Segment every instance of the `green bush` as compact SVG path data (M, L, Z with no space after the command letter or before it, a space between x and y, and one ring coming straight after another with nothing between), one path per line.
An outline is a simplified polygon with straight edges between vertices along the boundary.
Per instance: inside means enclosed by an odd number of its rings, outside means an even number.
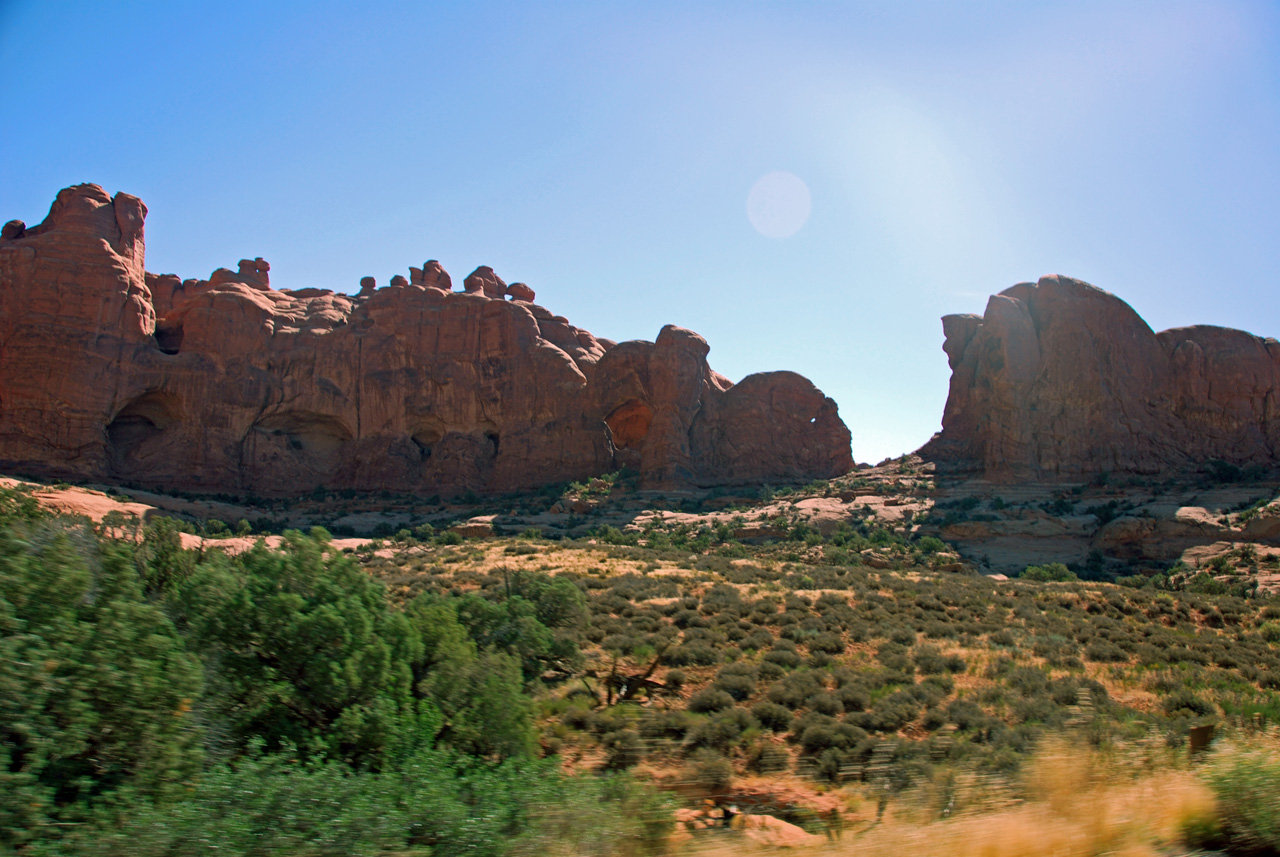
M1068 582L1078 580L1078 576L1063 564L1055 562L1039 566L1032 565L1025 568L1019 577L1026 580L1045 582Z
M0 851L73 830L98 812L124 801L162 800L173 796L201 766L200 732L193 714L201 689L201 669L168 617L146 598L131 546L125 542L98 542L91 530L51 520L0 523Z
M776 665L785 669L793 669L801 665L803 662L802 658L794 651L782 649L772 649L764 655L763 662Z
M776 732L785 732L791 728L792 720L791 709L777 703L764 701L756 704L751 710L754 717L765 727Z
M724 752L737 742L744 732L757 726L755 719L743 709L733 708L721 711L692 729L686 737L686 743L689 748L710 747Z
M820 652L832 655L842 653L845 649L845 645L838 634L827 632L820 632L808 642L809 649L813 652Z
M733 781L733 767L720 753L703 747L694 753L684 773L685 780L694 786L710 794L718 794L726 792Z
M690 711L697 713L713 712L733 707L734 703L734 697L720 689L714 688L708 688L691 697L687 706Z
M1122 663L1129 660L1129 654L1115 644L1105 640L1093 640L1085 647L1085 656L1089 661L1109 663Z
M439 719L433 720L434 707L417 692L412 664L422 657L422 642L405 616L389 610L383 588L346 555L326 551L326 540L287 530L281 550L270 550L261 544L233 560L206 561L180 590L181 614L199 651L206 657L210 689L210 714L229 738L242 748L254 737L263 739L271 752L289 743L305 754L326 756L356 764L382 765L432 736Z
M1280 780L1280 755L1271 747L1227 746L1218 748L1211 756L1204 775L1217 800L1219 830L1208 844L1224 848L1233 854L1274 854L1280 851L1280 791L1276 788Z
M673 666L687 666L691 665L706 666L711 666L720 662L721 658L720 652L713 647L704 643L688 643L669 650L664 657L664 661Z
M212 851L230 857L251 857L269 854L302 854L329 857L374 854L405 842L409 823L394 783L370 774L356 774L346 765L320 760L302 762L291 752L262 755L259 741L249 754L234 765L219 765L202 776L190 797L173 805L141 806L118 830L98 829L71 837L67 850L51 849L48 854L73 853L87 857L117 857L197 857Z
M741 674L725 674L723 672L717 676L713 688L725 692L735 700L741 701L746 700L751 696L755 689L756 682L752 676Z
M1161 703L1163 710L1170 715L1186 715L1201 717L1216 714L1217 710L1216 706L1187 689L1180 689L1167 696Z
M763 774L778 773L787 770L790 764L790 757L784 748L771 742L764 742L752 748L747 757L747 766L749 770Z

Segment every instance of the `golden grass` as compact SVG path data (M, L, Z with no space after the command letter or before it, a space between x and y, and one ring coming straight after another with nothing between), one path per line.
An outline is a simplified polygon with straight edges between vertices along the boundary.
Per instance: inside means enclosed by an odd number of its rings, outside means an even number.
M1030 767L1024 780L1026 800L1001 807L998 799L977 810L946 820L921 820L909 808L895 813L892 806L880 823L852 821L841 840L819 847L792 851L822 857L848 854L862 857L1093 857L1106 854L1127 857L1157 857L1163 849L1181 842L1184 831L1215 813L1212 793L1190 771L1167 769L1134 780L1094 754L1061 743L1044 748ZM736 841L722 840L689 850L708 857L764 853L765 849ZM862 809L874 814L874 805L864 802Z

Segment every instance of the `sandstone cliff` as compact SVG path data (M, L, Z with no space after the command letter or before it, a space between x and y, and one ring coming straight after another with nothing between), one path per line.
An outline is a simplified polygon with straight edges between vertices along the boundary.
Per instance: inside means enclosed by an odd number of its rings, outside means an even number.
M1154 332L1124 301L1085 282L1049 275L1034 283L1022 283L990 298L983 316L957 315L944 317L945 349L953 373L941 431L919 451L945 468L978 473L992 480L1071 479L1107 471L1146 474L1195 470L1214 458L1241 467L1275 468L1280 450L1280 342L1240 331L1204 325Z
M272 290L267 262L254 258L200 280L144 272L143 202L124 193L111 197L95 184L63 189L43 223L31 228L12 220L0 236L0 468L37 475L199 491L291 495L317 488L440 494L510 492L633 466L649 488L833 477L851 468L850 437L832 401L801 376L785 372L755 375L734 386L707 366L708 343L691 331L665 326L654 342L610 343L533 303L534 291L522 283L506 284L487 266L475 270L457 293L440 265L432 260L379 288L367 277L356 296L318 289Z

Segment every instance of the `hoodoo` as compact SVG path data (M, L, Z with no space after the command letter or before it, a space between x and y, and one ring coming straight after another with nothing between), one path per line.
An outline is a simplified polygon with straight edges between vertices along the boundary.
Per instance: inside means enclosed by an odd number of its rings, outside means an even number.
M1122 299L1086 283L1061 276L1045 276L1036 283L1022 283L991 297L983 315L955 315L944 317L945 349L953 373L941 431L919 451L945 468L975 473L994 480L1043 480L1076 479L1103 472L1146 474L1188 472L1215 460L1232 467L1274 471L1280 449L1280 342L1241 331L1211 326L1177 328L1155 333Z
M832 401L799 374L778 372L750 376L735 386L708 367L708 343L691 331L667 325L654 342L601 340L533 302L535 291L520 282L508 286L488 267L477 268L455 292L449 275L433 259L380 287L366 277L355 296L323 289L277 290L270 287L268 262L253 258L202 280L150 274L144 270L144 204L134 197L85 183L61 191L44 222L32 228L11 220L0 235L0 466L19 473L186 490L284 496L324 488L439 494L508 492L633 467L648 488L672 488L836 476L851 468L850 436Z

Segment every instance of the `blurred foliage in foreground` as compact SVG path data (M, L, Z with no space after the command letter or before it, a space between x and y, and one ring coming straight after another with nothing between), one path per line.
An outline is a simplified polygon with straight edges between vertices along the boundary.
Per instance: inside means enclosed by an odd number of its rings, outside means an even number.
M669 802L625 772L653 749L681 757L728 781L733 758L758 773L776 773L805 760L822 788L836 788L846 764L875 765L877 748L915 722L922 737L903 750L895 770L910 773L834 848L869 853L990 854L1156 854L1180 842L1250 855L1280 851L1280 750L1266 734L1214 749L1197 772L1178 761L1170 741L1090 728L1082 698L1109 717L1126 714L1085 677L1085 660L1122 679L1121 666L1158 665L1159 723L1185 725L1213 717L1219 708L1184 682L1232 669L1250 684L1227 687L1249 705L1222 712L1266 722L1274 684L1274 607L1226 597L1185 607L1164 592L1084 597L1077 582L1018 582L996 595L982 579L856 566L802 566L790 557L777 571L708 555L662 557L760 589L748 601L723 581L684 591L669 575L560 574L504 569L422 574L391 559L387 572L433 583L389 598L382 582L331 546L326 531L289 532L280 551L259 547L239 556L183 551L174 521L104 526L46 514L23 492L0 492L0 853L31 855L409 855L641 854L662 851L672 826ZM543 741L600 739L603 774L571 776L536 751L532 690L545 672L575 673L593 657L645 661L667 651L665 685L693 687L683 708L663 709L661 736L636 731L622 706L579 708L583 695L542 696L542 709L562 708ZM992 683L973 697L996 710L1007 702L1009 724L958 695L956 681ZM1078 746L1033 753L1043 728L1079 739ZM1155 749L1134 770L1111 737ZM1058 679L1014 661L1020 649L1069 674ZM659 548L609 544L626 559L652 560ZM451 545L414 559L462 567ZM516 558L551 548L528 539L502 549ZM830 543L806 534L810 551L846 550ZM937 545L902 542L926 561ZM976 664L984 639L998 656Z
M463 600L429 594L395 610L380 585L349 558L329 548L325 531L291 532L278 552L259 547L238 557L183 551L176 529L163 518L136 533L96 532L84 522L42 514L27 494L9 492L0 497L0 850L26 854L235 855L266 854L353 855L423 847L438 855L546 853L550 841L579 853L645 852L667 832L660 798L625 775L571 777L533 756L532 708L522 677L523 662L549 649L571 658L573 646L538 619L572 620L575 596L547 584L497 616Z

